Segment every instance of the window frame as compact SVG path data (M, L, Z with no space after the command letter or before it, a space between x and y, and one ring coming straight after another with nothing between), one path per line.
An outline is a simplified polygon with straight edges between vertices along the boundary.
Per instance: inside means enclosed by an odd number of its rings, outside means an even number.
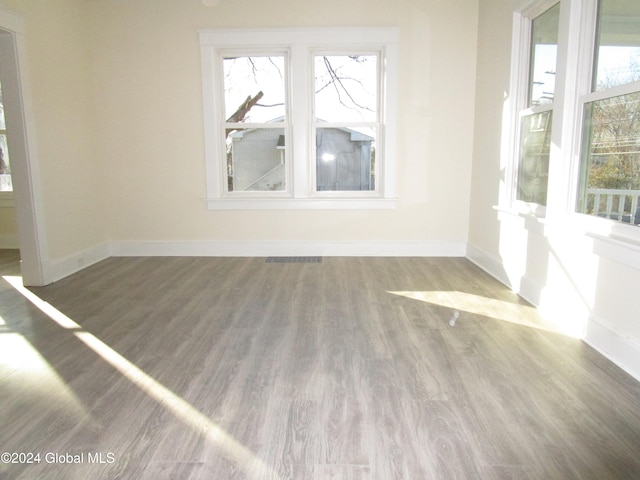
M11 190L0 190L0 208L11 208L15 206L14 201L14 190L12 185ZM7 130L6 125L6 118L4 118L4 128L0 128L0 136L4 136L6 140L5 144L7 145L7 155L8 153L8 146L9 142ZM2 175L7 175L12 184L12 180L10 158L9 161L9 173ZM0 79L0 87L1 89L2 79ZM4 116L4 107L2 116Z
M606 232L616 237L630 239L636 242L640 242L640 230L637 225L629 224L617 220L581 212L580 210L583 199L581 198L584 168L583 162L588 160L584 155L584 149L589 148L587 144L590 131L587 127L586 117L587 105L593 103L617 97L636 93L640 93L640 81L631 82L601 89L596 84L596 71L598 24L600 12L600 0L585 0L581 7L585 9L583 13L584 23L578 39L583 44L582 63L577 66L576 75L582 79L576 82L577 99L576 103L575 120L577 130L574 134L572 156L570 197L567 202L570 210L569 215L574 217L578 223L588 230L600 235Z
M600 254L622 263L640 265L640 228L614 220L581 213L577 210L581 173L581 156L584 140L584 112L585 104L600 98L636 92L640 87L640 82L618 86L606 91L592 91L593 64L598 12L598 0L561 0L558 40L557 68L547 204L547 208L537 208L515 202L515 167L518 136L518 96L525 94L522 71L528 64L528 50L522 46L523 31L526 27L527 18L557 3L552 0L528 0L513 12L510 92L505 101L501 150L501 167L505 174L496 209L501 212L526 218L531 217L538 220L535 224L541 227L540 233L547 235L547 227L558 227L565 228L572 232L592 238Z
M285 100L285 112L283 122L227 122L224 101L218 102L218 127L214 127L216 136L213 140L214 147L217 151L213 153L220 156L220 190L222 198L251 198L260 197L269 198L288 197L291 192L291 159L290 148L284 147L285 177L285 189L276 191L229 191L228 186L228 176L226 156L226 137L223 132L229 129L237 128L239 130L278 129L284 129L285 139L291 139L290 102L290 86L289 49L269 49L265 48L251 49L228 49L222 48L217 50L213 65L215 82L214 88L219 92L224 92L224 82L223 63L225 58L245 56L257 57L262 56L282 56L284 60L285 80L284 88Z
M397 89L397 28L376 28L264 29L203 30L199 32L203 83L203 97L207 191L206 201L209 209L279 209L283 208L324 209L342 208L351 209L383 209L395 207L395 173L396 103L394 95ZM382 129L380 136L382 159L379 172L380 183L377 191L368 193L342 191L327 193L315 191L315 152L313 100L309 92L313 90L313 58L316 51L347 52L379 52L380 87L383 94L379 98ZM220 156L224 105L219 96L221 91L219 65L220 53L229 52L288 52L288 124L291 131L288 138L289 176L286 192L225 192L224 183L226 176L221 168L225 163Z
M560 61L560 24L558 30L558 53L556 59L556 93L552 102L539 105L529 106L530 85L533 73L531 71L531 56L533 21L548 10L558 4L563 3L559 0L533 0L524 8L514 13L512 37L512 50L510 82L510 89L512 96L509 115L510 127L505 130L510 158L506 166L506 186L505 199L500 203L515 211L545 218L549 201L550 183L547 184L547 205L518 200L518 189L522 130L523 120L527 117L550 111L552 125L551 136L553 140L556 129L558 100L557 90L559 82L558 72ZM549 179L553 153L553 149L549 156Z
M376 147L384 149L383 121L384 115L384 91L383 87L384 71L383 64L384 52L379 49L375 50L352 49L328 50L324 48L312 48L311 53L311 65L313 69L315 57L319 56L364 55L377 57L376 115L374 121L349 121L345 122L333 121L319 122L316 113L314 82L310 86L309 96L313 98L311 118L311 139L309 146L311 193L312 197L335 198L342 198L346 194L353 198L375 198L380 196L380 182L376 181L374 190L349 191L339 190L318 190L315 140L318 129L331 128L339 128L350 129L362 127L375 129L376 133ZM384 170L384 160L380 168L376 168L373 173L377 179L380 170ZM312 77L315 78L315 69Z

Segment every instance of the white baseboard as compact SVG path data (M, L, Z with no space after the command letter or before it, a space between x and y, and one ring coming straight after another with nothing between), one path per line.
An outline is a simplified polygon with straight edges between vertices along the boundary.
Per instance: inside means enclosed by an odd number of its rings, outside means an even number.
M19 245L18 234L0 234L0 249L18 249Z
M640 343L636 340L627 336L613 328L606 325L602 320L590 318L587 325L584 341L589 345L599 352L639 381L640 381Z
M518 294L527 301L537 306L541 306L543 297L545 292L545 287L527 275L522 275L520 282L520 286Z
M135 242L116 242L99 245L58 260L42 262L46 283L52 283L112 256L237 256L241 257L254 256L420 256L464 257L466 253L466 244L462 242L378 242L365 243L357 242Z
M515 291L518 289L518 286L512 284L507 274L501 261L483 250L471 245L467 245L467 258L477 266L502 283Z
M76 253L58 260L44 262L44 266L43 270L45 273L46 283L54 282L73 274L83 269L111 256L110 244L102 244Z
M111 244L111 251L113 256L237 256L241 257L254 256L427 256L464 257L466 253L466 243L462 242L307 242L285 241L262 242L132 242L115 242Z
M580 336L582 340L599 352L636 379L640 380L640 346L639 342L610 327L606 326L606 322L601 319L595 319L586 312L577 312L572 312L583 319L584 331ZM469 245L467 249L467 257L479 267L507 286L513 288L509 281L501 260L476 247ZM543 286L524 275L520 282L520 286L514 290L526 300L539 308L545 293ZM549 306L539 312L552 323L564 315L562 311L552 311ZM554 302L543 302L546 304L554 304Z

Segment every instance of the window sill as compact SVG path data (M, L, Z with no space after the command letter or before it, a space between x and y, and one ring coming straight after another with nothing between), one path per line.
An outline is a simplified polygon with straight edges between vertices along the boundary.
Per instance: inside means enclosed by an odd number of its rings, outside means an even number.
M498 213L498 220L501 221L505 220L512 221L516 221L520 222L522 227L531 232L544 235L544 229L546 222L545 216L538 211L514 207L493 206L493 207Z
M640 227L588 215L579 214L575 214L570 217L568 222L570 226L583 232L585 236L593 239L593 249L594 253L604 258L615 261L624 265L640 270Z
M396 206L396 198L388 198L364 199L360 198L352 199L335 199L317 198L307 199L275 198L255 199L224 198L222 199L206 199L208 209L213 210L341 210L383 210L394 209Z
M527 213L517 209L494 206L494 209L498 211L498 220L516 222L523 228L530 232L546 236L552 234L547 229L555 230L559 227L568 229L571 233L584 236L593 239L593 253L599 256L635 269L640 270L640 228L582 214L573 214L565 218L563 222L550 221L531 212Z
M640 242L634 241L627 238L623 238L614 236L606 236L594 233L587 233L588 236L594 239L594 245L593 249L594 253L602 257L635 269L640 271Z

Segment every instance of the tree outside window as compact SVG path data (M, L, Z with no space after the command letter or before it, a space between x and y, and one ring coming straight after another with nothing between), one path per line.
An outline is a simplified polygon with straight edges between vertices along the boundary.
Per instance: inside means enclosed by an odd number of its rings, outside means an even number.
M584 140L582 150L581 177L578 201L578 212L598 216L633 224L640 224L640 91L638 87L640 83L640 3L633 1L600 0L599 4L596 43L594 51L592 93L587 96L584 109Z
M516 200L546 206L547 200L551 132L554 100L559 18L560 4L556 4L530 21L531 33L529 49L527 96L526 106L520 111L520 132L516 187Z

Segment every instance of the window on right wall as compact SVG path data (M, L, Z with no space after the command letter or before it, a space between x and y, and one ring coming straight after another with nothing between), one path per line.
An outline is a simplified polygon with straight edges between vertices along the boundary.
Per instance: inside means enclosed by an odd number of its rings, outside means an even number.
M583 113L578 192L576 206L576 212L634 225L640 225L640 2L636 0L598 0L595 43L592 55L592 79L590 92L582 97L580 103Z
M528 61L526 76L526 99L519 111L519 136L516 187L516 201L546 206L547 197L552 121L553 116L558 38L558 29L560 4L558 3L528 21L529 29L525 29L524 34L528 33L526 41L528 45Z
M0 90L0 192L13 192L11 172L8 154L6 125L2 98L1 87Z

